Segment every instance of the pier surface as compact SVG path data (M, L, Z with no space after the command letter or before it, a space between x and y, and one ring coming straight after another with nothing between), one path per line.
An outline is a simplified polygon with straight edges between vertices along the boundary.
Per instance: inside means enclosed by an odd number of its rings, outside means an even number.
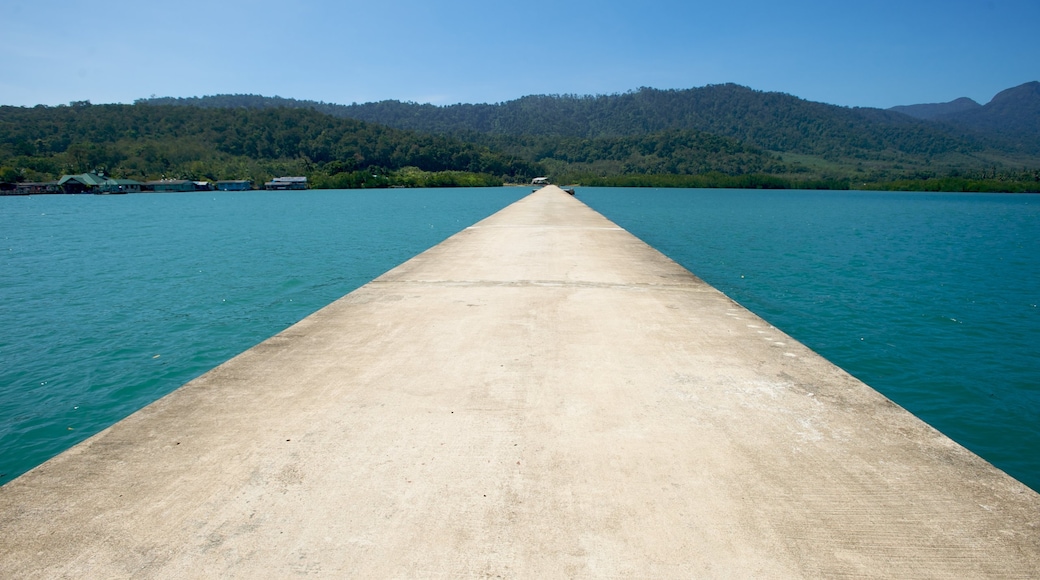
M543 577L748 578L1040 578L1040 497L773 327L558 188L547 187L449 239L0 489L0 578L35 578Z

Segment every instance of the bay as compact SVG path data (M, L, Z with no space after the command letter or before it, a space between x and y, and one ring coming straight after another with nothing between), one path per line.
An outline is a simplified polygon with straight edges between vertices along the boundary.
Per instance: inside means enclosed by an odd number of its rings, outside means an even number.
M454 233L529 193L525 187L471 190L379 190L63 196L0 199L0 482L5 482L156 399ZM578 188L578 197L778 327L1036 490L1040 488L1040 259L1040 196L778 191Z

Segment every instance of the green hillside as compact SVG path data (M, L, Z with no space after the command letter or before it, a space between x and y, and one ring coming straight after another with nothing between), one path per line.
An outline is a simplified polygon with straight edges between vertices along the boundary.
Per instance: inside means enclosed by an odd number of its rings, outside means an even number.
M1028 182L1040 165L1040 134L1019 121L1013 125L1027 130L1009 130L1005 124L922 119L890 110L841 107L807 101L787 94L763 92L732 84L680 90L641 89L622 94L593 96L555 95L530 96L498 104L461 104L442 107L397 101L344 105L242 95L231 95L186 99L155 99L146 102L212 107L270 108L277 107L312 108L337 117L353 118L398 128L450 136L543 165L556 179L571 180L639 175L704 175L710 172L728 176L759 174L779 177L794 185L811 181L842 182L860 187L900 180L932 181L944 178ZM676 135L697 136L705 148L669 147ZM727 147L711 146L706 137L725 140ZM653 155L646 155L647 144L661 145ZM1040 118L1026 106L1026 118ZM991 107L980 107L984 115Z
M306 109L203 109L187 107L146 105L95 105L76 103L69 106L24 108L0 106L0 181L45 181L64 175L99 170L115 178L249 179L258 184L278 175L307 175L316 186L385 185L388 174L407 168L413 180L425 175L435 183L414 183L418 185L453 184L452 180L485 184L529 179L542 171L541 167L451 138L399 130L354 120L333 117ZM484 176L464 178L459 173Z
M729 84L681 90L641 89L622 94L593 96L530 96L503 103L438 106L392 101L345 105L247 95L146 99L129 106L76 103L60 107L0 107L0 181L48 180L67 173L102 170L111 176L135 178L248 179L258 183L277 175L305 175L317 187L364 187L398 185L474 185L526 181L544 173L557 182L614 185L672 185L730 187L791 187L936 189L974 191L1035 191L1040 188L1040 83L1029 83L1000 93L991 103L969 107L909 106L904 111L840 107Z

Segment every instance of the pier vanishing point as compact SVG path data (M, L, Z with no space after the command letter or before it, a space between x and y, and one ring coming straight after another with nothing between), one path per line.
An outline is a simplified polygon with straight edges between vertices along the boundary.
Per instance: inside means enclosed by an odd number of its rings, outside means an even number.
M982 578L1040 578L1040 495L987 463L753 314L560 189L549 185L439 244L0 489L0 578Z

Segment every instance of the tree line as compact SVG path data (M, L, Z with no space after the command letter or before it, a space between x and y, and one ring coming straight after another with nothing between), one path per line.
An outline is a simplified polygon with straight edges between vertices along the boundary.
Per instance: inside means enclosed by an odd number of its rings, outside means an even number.
M248 179L258 184L278 175L306 175L313 187L423 187L525 183L535 176L547 175L557 183L709 187L889 188L940 187L1034 192L1040 159L991 134L971 133L890 111L836 107L777 93L763 93L735 85L717 85L696 89L663 91L650 88L609 96L533 96L493 105L454 105L446 107L389 101L348 106L245 95L231 95L186 99L145 99L131 105L92 105L86 101L58 107L0 107L0 181L45 181L65 174L99 170L118 178Z
M427 175L427 180L475 181L461 175L483 176L478 182L528 181L543 170L538 165L449 137L401 130L360 121L333 117L306 109L203 109L179 106L133 105L95 105L76 103L70 106L22 108L0 106L0 181L47 181L66 174L100 171L117 178L150 179L168 178L221 180L226 179L248 179L261 183L277 175L306 175L319 184L341 174L382 175L413 167L412 175Z

